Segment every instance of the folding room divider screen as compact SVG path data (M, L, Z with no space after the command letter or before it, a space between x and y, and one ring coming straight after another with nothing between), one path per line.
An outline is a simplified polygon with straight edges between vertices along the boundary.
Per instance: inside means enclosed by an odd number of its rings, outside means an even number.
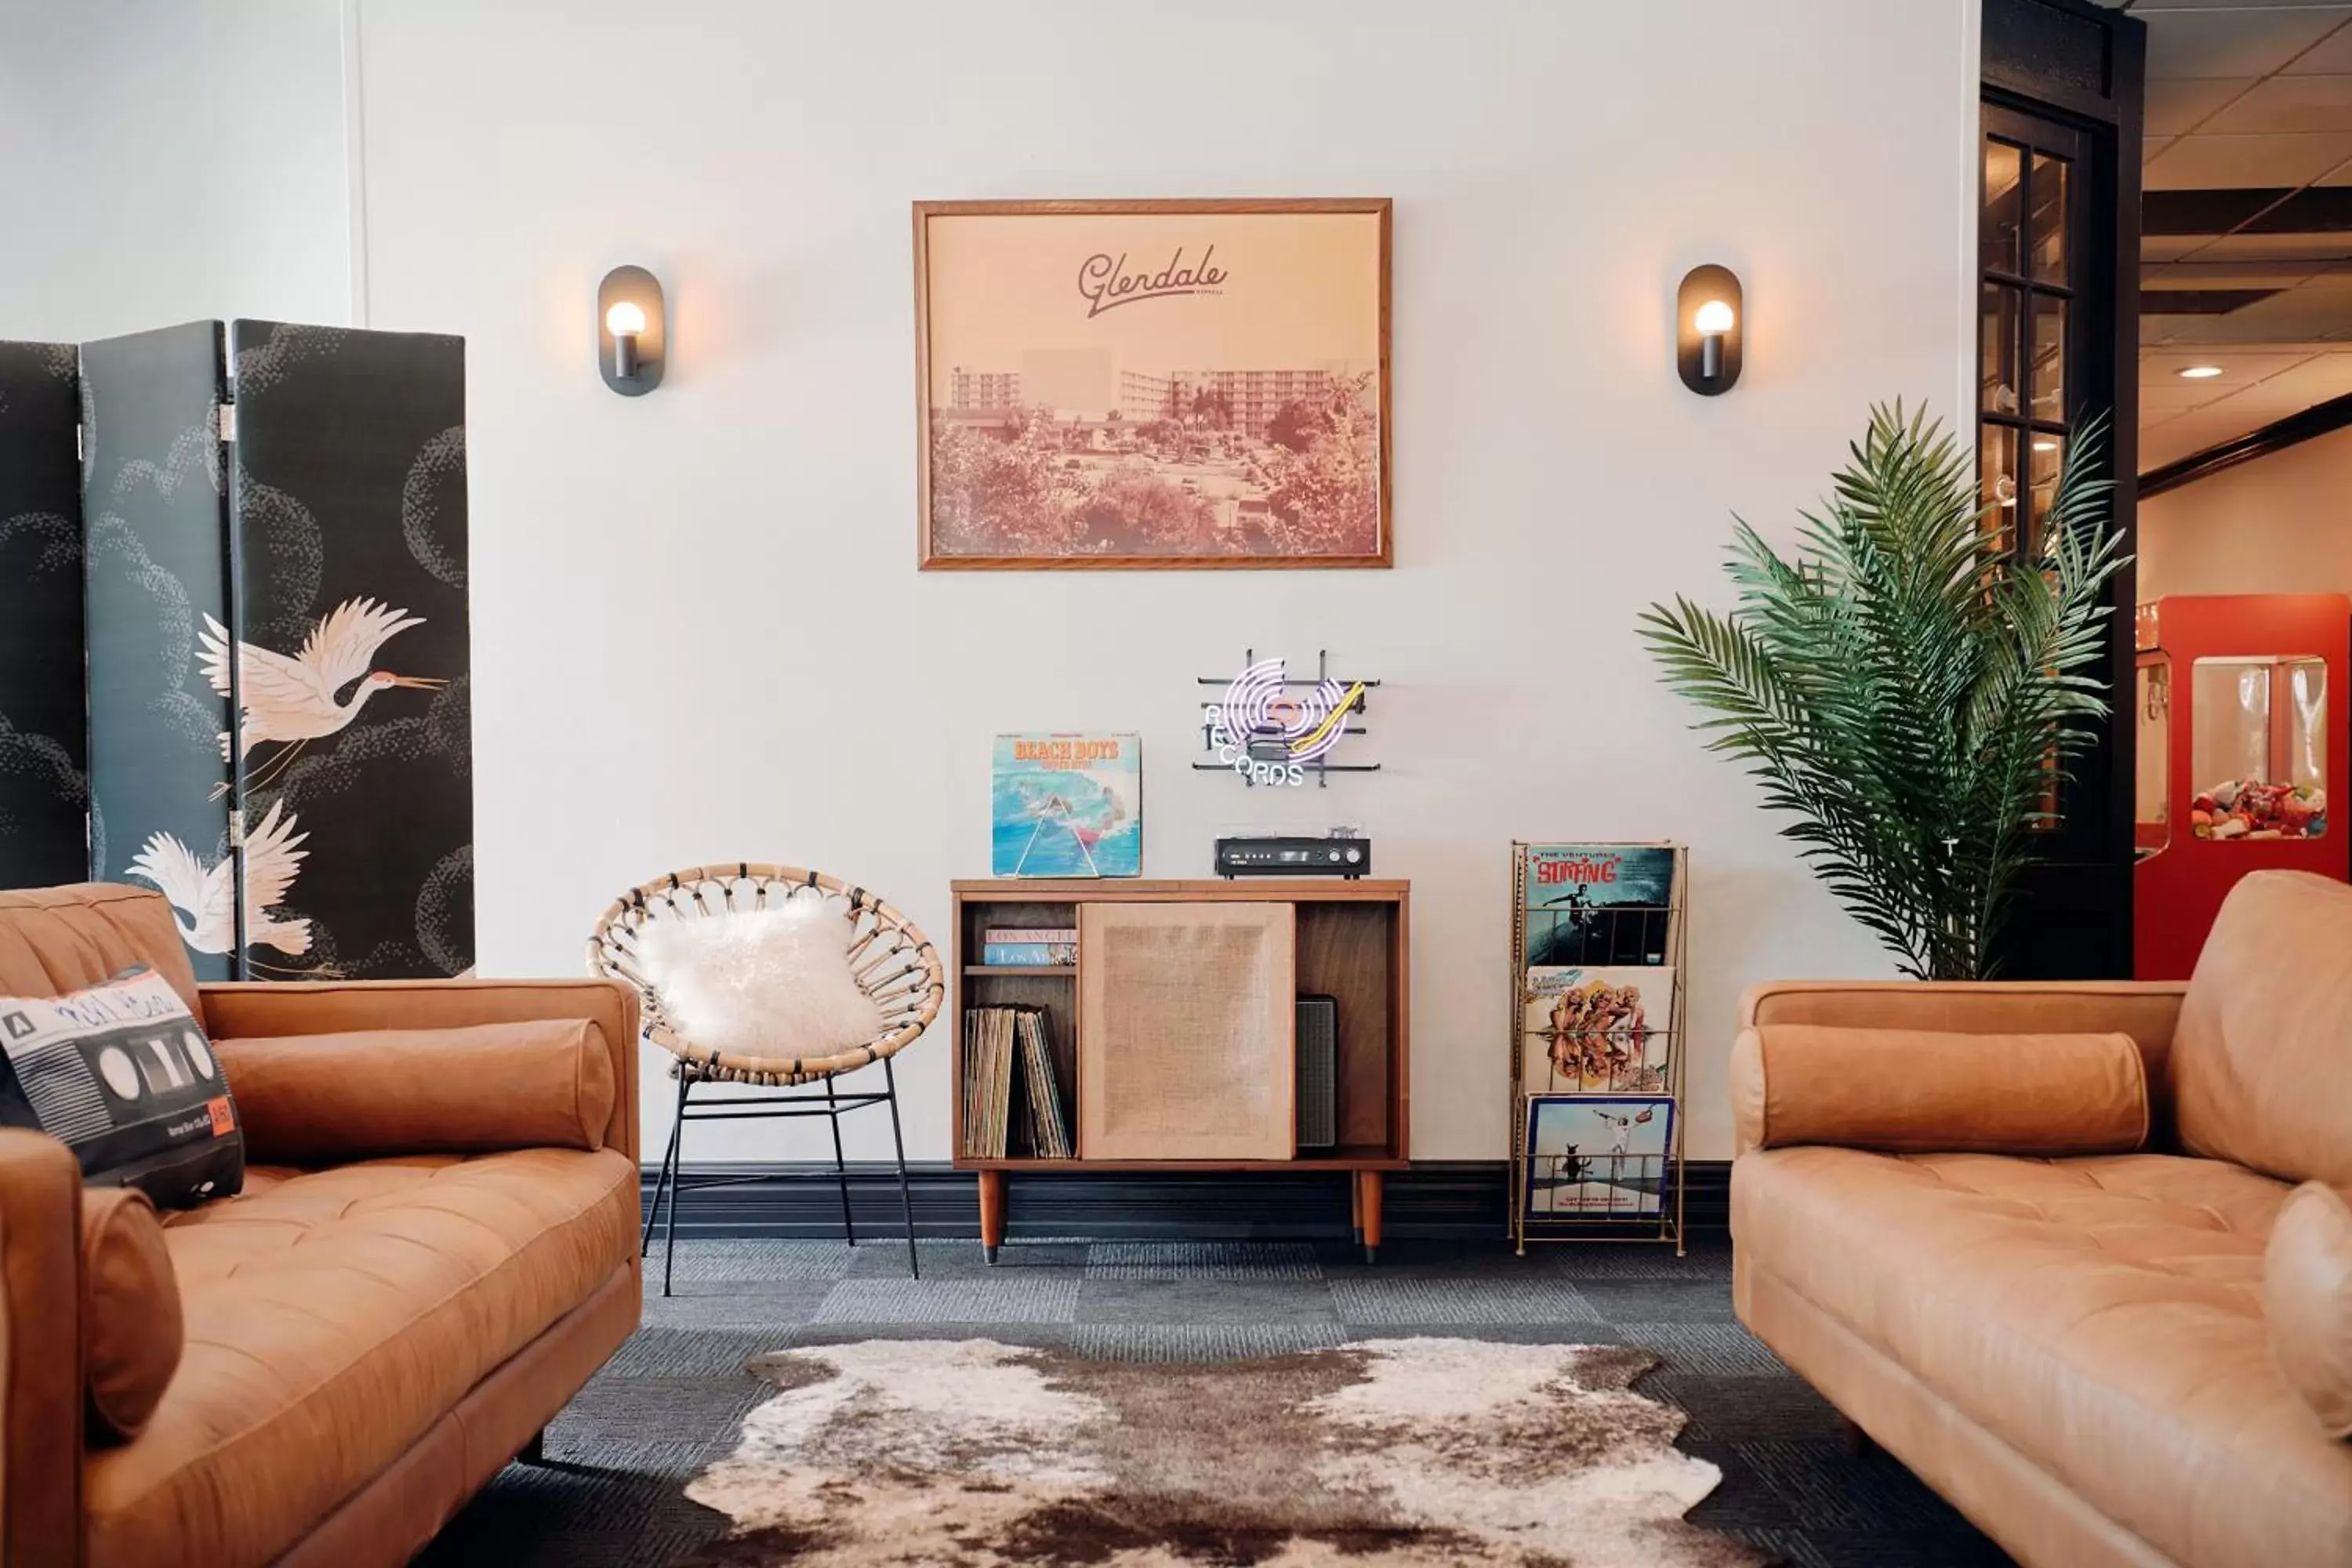
M71 344L0 343L0 887L40 886L78 880L89 872L84 836L88 759L81 670L84 625L80 478L76 442L79 410L78 353Z
M421 976L462 973L474 963L463 340L240 321L189 324L68 348L0 344L0 883L18 886L89 878L155 885L173 901L201 977Z

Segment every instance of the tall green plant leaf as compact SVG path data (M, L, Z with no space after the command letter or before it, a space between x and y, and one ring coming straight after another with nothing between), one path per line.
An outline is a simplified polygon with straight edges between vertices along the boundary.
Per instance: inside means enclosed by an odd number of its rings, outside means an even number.
M2012 554L1988 526L1997 519L1979 503L1973 455L1922 412L1906 419L1901 405L1876 407L1819 515L1802 514L1793 553L1783 555L1744 521L1737 522L1727 568L1737 607L1720 615L1682 597L1641 613L1638 628L1670 686L1702 708L1707 748L1743 762L1814 872L1914 977L1978 979L1990 973L1992 946L2055 789L2105 717L2106 584L2126 562L2108 512L2113 483L2102 477L2105 419L2087 419L2071 439L2042 537Z

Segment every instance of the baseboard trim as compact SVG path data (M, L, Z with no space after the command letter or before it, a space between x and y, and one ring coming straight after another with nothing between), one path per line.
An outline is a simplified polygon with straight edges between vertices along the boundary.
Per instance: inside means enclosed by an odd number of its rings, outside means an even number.
M1347 1177L1327 1173L1016 1173L1009 1179L1007 1238L1347 1240L1351 1231ZM688 1190L676 1217L677 1235L691 1238L835 1239L842 1234L842 1212L834 1168L829 1163L688 1163L683 1177ZM1429 1161L1386 1176L1383 1226L1389 1239L1502 1240L1508 1230L1507 1163ZM975 1176L941 1161L909 1164L908 1180L918 1237L976 1239L979 1221ZM900 1237L905 1228L895 1166L861 1161L849 1166L851 1214L860 1237ZM1693 1239L1727 1235L1729 1162L1685 1162L1685 1225ZM650 1205L656 1172L645 1170L642 1197Z

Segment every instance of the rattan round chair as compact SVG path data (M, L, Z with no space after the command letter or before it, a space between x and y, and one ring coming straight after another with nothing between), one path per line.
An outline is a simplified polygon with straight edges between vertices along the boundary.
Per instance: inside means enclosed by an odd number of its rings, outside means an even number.
M683 1126L688 1121L824 1115L830 1120L845 1240L856 1240L838 1118L848 1111L881 1103L889 1107L910 1268L919 1275L912 1208L891 1058L919 1036L938 1014L946 992L942 967L932 944L907 916L866 890L819 871L742 862L682 869L632 889L606 909L588 942L591 972L629 983L641 997L643 1037L672 1055L671 1074L678 1085L675 1119L640 1245L648 1253L655 1224L662 1219L665 1238L664 1296L670 1295ZM811 889L838 905L848 927L846 949L855 981L883 1014L882 1034L870 1042L820 1058L772 1058L711 1050L679 1033L656 986L641 973L637 958L638 936L654 921L696 919L761 908ZM698 1107L691 1102L698 1089L717 1083L788 1089L819 1083L824 1093L712 1096ZM876 1062L883 1064L883 1089L845 1093L834 1079ZM694 1188L775 1179L766 1173L757 1176L698 1178Z

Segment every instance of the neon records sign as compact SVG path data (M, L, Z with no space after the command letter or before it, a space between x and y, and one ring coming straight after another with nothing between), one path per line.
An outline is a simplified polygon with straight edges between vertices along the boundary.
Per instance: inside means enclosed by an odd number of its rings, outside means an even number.
M1304 786L1310 769L1320 774L1331 765L1321 762L1349 731L1348 716L1363 706L1368 683L1360 680L1347 685L1325 674L1313 683L1289 681L1284 658L1253 661L1229 684L1221 700L1204 705L1208 742L1219 766L1231 769L1251 784Z

